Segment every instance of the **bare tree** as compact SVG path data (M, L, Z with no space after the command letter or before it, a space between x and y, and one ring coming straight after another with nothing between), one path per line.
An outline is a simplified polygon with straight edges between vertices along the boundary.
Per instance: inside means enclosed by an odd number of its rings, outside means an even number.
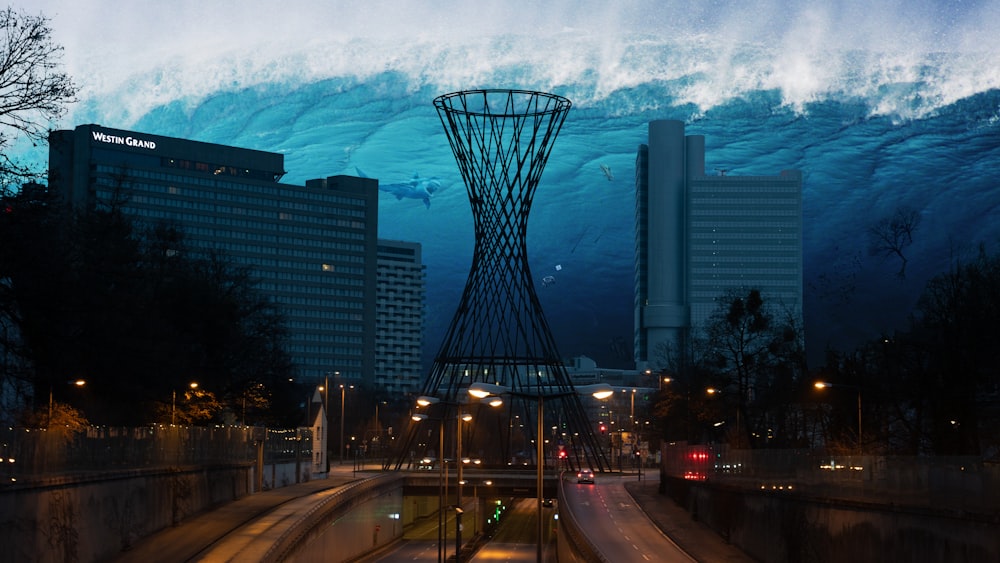
M873 256L881 256L885 258L896 256L901 260L900 268L896 275L901 278L905 278L905 272L908 261L903 251L913 242L913 234L920 222L920 213L913 208L900 208L890 217L886 217L880 220L869 229L869 254Z
M34 142L45 140L53 122L65 113L66 105L76 101L77 88L67 74L60 71L63 48L53 43L48 19L41 15L31 15L9 8L0 11L0 173L3 177L3 187L12 182L36 179L37 173L28 166L21 164L9 155L8 151L19 136L23 136Z

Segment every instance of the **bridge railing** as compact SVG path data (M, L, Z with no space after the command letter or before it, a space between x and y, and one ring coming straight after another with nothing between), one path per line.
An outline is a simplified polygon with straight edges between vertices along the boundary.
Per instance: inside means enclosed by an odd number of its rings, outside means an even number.
M241 426L220 426L204 427L165 425L154 425L133 428L92 427L80 432L70 433L40 429L9 427L0 428L0 482L6 485L29 483L67 474L206 465L252 463L257 459L257 443L262 441L265 464L311 458L311 429L269 429Z

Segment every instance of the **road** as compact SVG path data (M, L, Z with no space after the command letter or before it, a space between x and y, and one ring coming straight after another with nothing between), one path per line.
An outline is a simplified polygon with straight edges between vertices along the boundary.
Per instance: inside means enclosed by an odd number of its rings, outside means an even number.
M625 479L635 478L610 475L599 475L595 484L578 484L573 480L564 485L562 504L573 507L573 513L581 529L586 531L588 538L607 560L619 563L655 561L666 562L691 563L696 560L683 551L650 520L625 489Z
M503 522L492 539L478 550L471 561L496 561L534 563L537 557L537 505L535 499L520 499L505 514ZM438 561L437 520L430 519L407 530L403 541L393 549L372 560L376 563L433 562ZM554 507L547 507L542 509L545 522L543 553L545 561L555 561L555 551L554 518L556 511ZM454 554L454 533L445 542L444 558ZM454 529L454 517L448 523L448 530Z
M529 563L537 561L537 499L522 499L515 504L506 516L506 520L499 528L490 542L482 546L471 560L473 562L485 562L500 561L514 563ZM555 554L556 550L554 529L556 508L546 506L543 510L544 525L542 553L543 561L556 561Z
M380 554L378 558L371 560L375 563L420 562L435 562L447 558L449 554L454 554L454 517L452 516L445 524L445 529L453 533L443 538L441 549L439 550L439 535L437 518L429 518L412 526L404 532L403 541L390 551Z
M625 489L625 480L633 477L614 475L598 475L595 484L578 484L573 480L567 481L563 489L562 510L573 507L573 514L590 541L607 560L617 563L642 563L652 561L668 563L691 563L697 561L681 549L652 522ZM501 561L510 563L535 562L537 558L537 507L535 499L521 499L509 510L495 536L478 550L472 559L473 562ZM431 562L438 560L437 521L432 519L414 527L405 534L405 540L390 552L382 554L376 561L380 563ZM555 507L543 508L544 525L543 561L555 561L555 519L559 506L557 502ZM454 535L450 534L450 541L446 540L445 558L454 552ZM455 523L451 520L446 529L452 529Z

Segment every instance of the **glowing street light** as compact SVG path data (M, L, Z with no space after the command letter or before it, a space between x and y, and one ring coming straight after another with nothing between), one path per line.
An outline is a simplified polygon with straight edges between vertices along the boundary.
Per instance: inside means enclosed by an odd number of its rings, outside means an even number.
M344 462L344 427L346 415L345 412L345 393L348 388L353 389L355 385L348 385L340 384L341 396L341 407L340 412L341 416L340 423L340 440L339 444L340 454L340 462L342 466ZM335 373L339 375L339 371Z
M176 401L176 389L172 391L172 398L171 421L171 425L175 425ZM198 383L194 382L189 383L189 388L193 390L198 387Z
M820 390L833 387L842 387L854 389L857 394L857 446L859 455L863 453L862 442L862 391L860 386L844 384L837 384L821 381L814 382L814 387Z
M53 387L50 383L50 389L48 405L48 414L47 427L51 428L52 415L53 411ZM82 379L67 381L67 384L76 386L77 387L82 387L86 385L86 381Z
M439 398L430 396L419 396L416 400L418 407L426 407L440 403L459 408L456 417L456 456L455 463L457 470L456 499L455 509L456 517L456 563L459 563L461 555L461 518L463 514L462 505L462 487L465 483L463 476L463 468L465 463L473 461L462 456L462 433L461 422L470 422L473 418L472 414L461 409L467 403L447 402L442 402ZM439 492L441 500L439 500L439 561L443 561L442 516L443 498L447 496L447 480L443 453L444 447L445 417L440 418L439 438L440 478L443 485L443 492ZM493 407L501 406L503 401L495 398L481 398L480 403ZM429 419L428 415L421 413L416 413L411 416L412 421L419 422Z

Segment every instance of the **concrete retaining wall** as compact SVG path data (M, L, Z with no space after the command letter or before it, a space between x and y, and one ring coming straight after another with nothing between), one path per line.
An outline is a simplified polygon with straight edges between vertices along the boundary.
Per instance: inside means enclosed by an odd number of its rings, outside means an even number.
M936 563L944 561L1000 561L1000 513L980 514L858 502L835 502L787 492L757 491L663 477L664 491L700 521L704 522L753 558L763 562L899 561Z
M350 561L362 555L385 547L402 536L403 530L401 515L403 508L402 479L396 478L374 488L361 488L357 491L347 490L339 499L320 510L311 518L303 518L289 535L297 536L285 553L276 552L276 557L268 557L266 561L312 562L317 561Z
M147 471L134 471L101 475L99 479L76 476L50 479L42 485L28 488L8 488L0 491L0 545L4 546L0 561L41 563L70 561L85 562L106 559L129 547L139 539L213 506L232 501L249 494L253 483L252 465Z

